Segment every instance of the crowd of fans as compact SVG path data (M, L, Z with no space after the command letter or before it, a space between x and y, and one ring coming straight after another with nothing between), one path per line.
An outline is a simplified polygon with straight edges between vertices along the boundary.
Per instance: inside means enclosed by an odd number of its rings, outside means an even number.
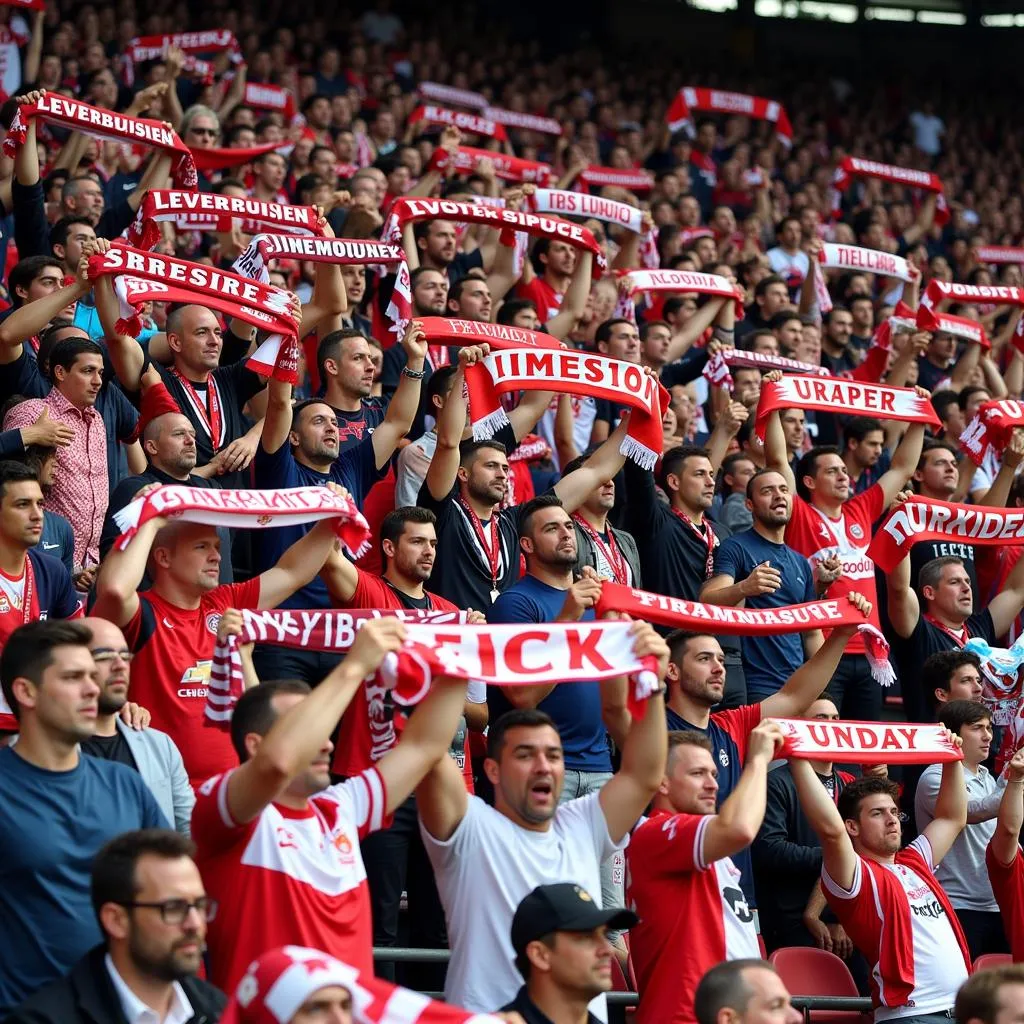
M486 56L460 48L467 27L405 20L388 1L296 23L283 6L183 8L0 1L2 270L7 302L0 319L0 1018L21 1024L501 1020L564 1024L607 1019L613 986L638 992L637 1022L796 1024L782 952L804 948L803 979L833 971L873 1003L875 1020L1010 1022L1024 1009L1024 967L977 969L980 956L1024 961L1024 747L1021 545L941 529L903 547L884 572L871 546L890 516L937 507L946 519L1024 508L1023 212L1016 138L943 93L882 104L873 88L836 77L792 86L681 77L677 69L491 39ZM466 680L446 661L413 711L397 702L393 679L415 623L451 623L513 646L566 634L586 646L624 594L672 615L631 615L630 655L660 674L641 707L625 670L591 681ZM515 345L555 345L617 382L600 394L537 373L482 418L480 382ZM834 722L926 724L899 757L802 755L792 740L800 721L824 731ZM339 544L337 518L227 514L285 488L363 514L372 538L367 552ZM275 608L323 625L331 608L352 611L347 642L252 643L255 614ZM259 240L299 221L320 241L383 242L368 258L262 257ZM696 624L808 604L832 608L833 628L711 630ZM786 380L858 384L827 401L775 402ZM722 84L771 97L718 93L674 124L678 89ZM227 213L156 215L171 195L218 197ZM374 946L451 950L448 962L374 962ZM269 309L294 331L295 346L256 326ZM261 282L236 308L220 299L244 277ZM193 514L215 492L222 517L174 513L169 494ZM127 251L145 280L102 268ZM144 248L187 276L144 270ZM639 427L650 394L657 445Z

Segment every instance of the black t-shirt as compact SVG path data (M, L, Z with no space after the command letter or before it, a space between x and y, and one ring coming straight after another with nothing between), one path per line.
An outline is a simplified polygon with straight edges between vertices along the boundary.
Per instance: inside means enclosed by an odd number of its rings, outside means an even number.
M932 540L915 542L912 546L910 552L911 580L915 590L920 597L919 577L920 571L928 562L941 557L955 557L962 560L964 567L970 578L975 609L981 607L975 561L975 549L973 544Z
M81 742L81 749L87 755L124 764L137 771L137 764L126 741L118 729L112 737L94 736L89 739Z
M339 453L356 446L383 421L386 416L388 401L382 398L375 397L362 400L360 409L354 412L340 410L332 406L338 422L339 430Z
M918 386L923 387L927 390L933 392L943 380L949 378L951 370L938 367L924 356L920 356L917 361L918 365Z
M894 634L891 650L902 691L905 712L910 722L926 722L934 720L936 704L934 694L925 692L921 682L921 667L931 654L958 649L960 645L950 633L927 620L922 612L911 636L905 639ZM981 638L991 645L996 643L995 629L990 612L986 609L969 618L965 624L968 638Z

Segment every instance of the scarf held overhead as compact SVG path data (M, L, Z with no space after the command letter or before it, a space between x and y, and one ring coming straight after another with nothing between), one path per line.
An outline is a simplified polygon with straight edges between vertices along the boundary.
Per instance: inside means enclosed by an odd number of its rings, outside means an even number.
M950 213L944 194L942 182L936 174L929 172L880 163L856 157L849 156L844 158L834 173L833 184L835 195L833 206L834 215L838 216L841 194L846 191L856 178L872 178L892 183L917 188L937 195L935 222L940 226L949 221Z
M645 469L652 469L662 452L662 419L669 400L668 391L638 365L595 354L585 354L572 350L542 351L514 349L490 354L483 361L466 367L465 373L474 439L488 438L509 421L501 402L501 395L518 390L555 391L607 399L618 407L627 406L633 410L627 434L619 451Z
M549 117L488 106L483 109L484 116L508 127L540 132L545 134L562 135L562 125L557 119Z
M777 137L787 149L791 147L793 130L785 109L778 102L751 95L702 87L684 87L674 98L668 110L667 119L672 133L684 128L691 137L696 134L691 111L702 111L739 115L767 121L775 125Z
M484 136L504 142L509 140L503 125L483 115L455 111L431 104L418 106L409 116L408 121L410 125L420 124L453 126L470 133Z
M778 757L817 761L838 761L865 765L882 764L927 764L962 760L962 751L948 739L942 726L931 724L865 722L855 721L821 721L778 719L786 738Z
M818 262L828 269L854 270L898 279L909 283L919 275L904 258L883 251L857 246L834 243L824 243L818 254Z
M508 181L533 183L542 186L548 185L554 176L553 168L549 164L525 159L494 151L465 146L459 146L453 154L443 147L435 149L428 162L427 171L473 173L482 159L487 159L493 162L497 177Z
M986 401L979 408L977 413L959 438L960 447L977 466L982 464L990 450L999 458L1010 442L1014 429L1024 427L1024 403L1011 399Z
M730 298L734 303L736 320L744 317L743 294L727 279L718 275L692 271L666 270L633 270L624 274L619 280L627 283L623 286L627 297L624 305L620 289L620 311L632 306L633 296L647 292L693 293Z
M1003 545L1024 543L1024 509L999 509L971 506L914 496L894 508L882 523L871 541L867 554L883 572L891 572L909 552L911 546L918 541L941 540L969 541L977 545Z
M594 195L566 190L538 189L532 195L525 198L531 212L552 213L567 217L591 218L622 226L637 234L641 233L644 215L642 210L624 203Z
M287 157L293 147L289 144L280 142L272 142L246 148L225 148L213 147L195 148L191 153L198 172L209 173L250 163L266 153L278 152Z
M756 435L763 439L767 418L775 410L792 407L849 416L859 416L939 426L940 421L929 399L921 397L912 389L835 378L825 379L797 376L784 376L780 381L762 385L755 423Z
M827 377L831 376L828 369L819 365L806 363L786 357L757 352L729 348L720 350L710 357L703 371L703 376L714 386L730 390L735 386L730 371L730 367L754 367L766 372L775 369L798 374Z
M418 319L429 343L458 347L488 344L493 350L514 349L528 347L557 350L565 350L564 344L550 335L510 325L436 317L426 317Z
M153 518L162 516L176 521L234 528L255 529L301 525L329 518L337 520L336 532L350 552L357 557L369 547L370 529L354 502L327 487L311 486L273 490L244 490L200 488L179 485L163 485L141 498L136 499L115 514L115 521L123 532L115 544L123 551L141 526Z
M194 188L197 183L196 165L190 151L174 130L162 122L119 114L50 92L44 92L37 101L23 103L18 108L3 144L3 154L13 157L26 138L28 121L36 119L103 140L120 142L125 141L155 148L171 154L173 159L172 168L176 184L183 188Z
M923 305L917 310L916 325L920 330L947 333L972 343L980 344L983 350L990 350L991 343L983 327L979 322L963 317L936 311Z

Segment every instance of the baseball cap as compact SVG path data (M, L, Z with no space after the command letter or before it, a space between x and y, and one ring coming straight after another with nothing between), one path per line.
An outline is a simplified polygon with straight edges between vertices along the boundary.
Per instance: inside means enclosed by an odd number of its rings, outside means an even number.
M559 883L538 886L521 901L514 915L511 928L511 942L516 954L521 956L529 942L556 931L590 931L603 925L619 930L635 926L640 921L636 914L624 908L602 909L585 889L573 883Z

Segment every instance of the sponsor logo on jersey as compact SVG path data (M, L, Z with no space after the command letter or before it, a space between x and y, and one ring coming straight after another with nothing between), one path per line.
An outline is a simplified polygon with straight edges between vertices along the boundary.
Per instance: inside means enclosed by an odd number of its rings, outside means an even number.
M185 671L180 681L177 696L181 698L195 698L206 699L208 691L208 686L212 664L212 660L205 660L197 663Z

